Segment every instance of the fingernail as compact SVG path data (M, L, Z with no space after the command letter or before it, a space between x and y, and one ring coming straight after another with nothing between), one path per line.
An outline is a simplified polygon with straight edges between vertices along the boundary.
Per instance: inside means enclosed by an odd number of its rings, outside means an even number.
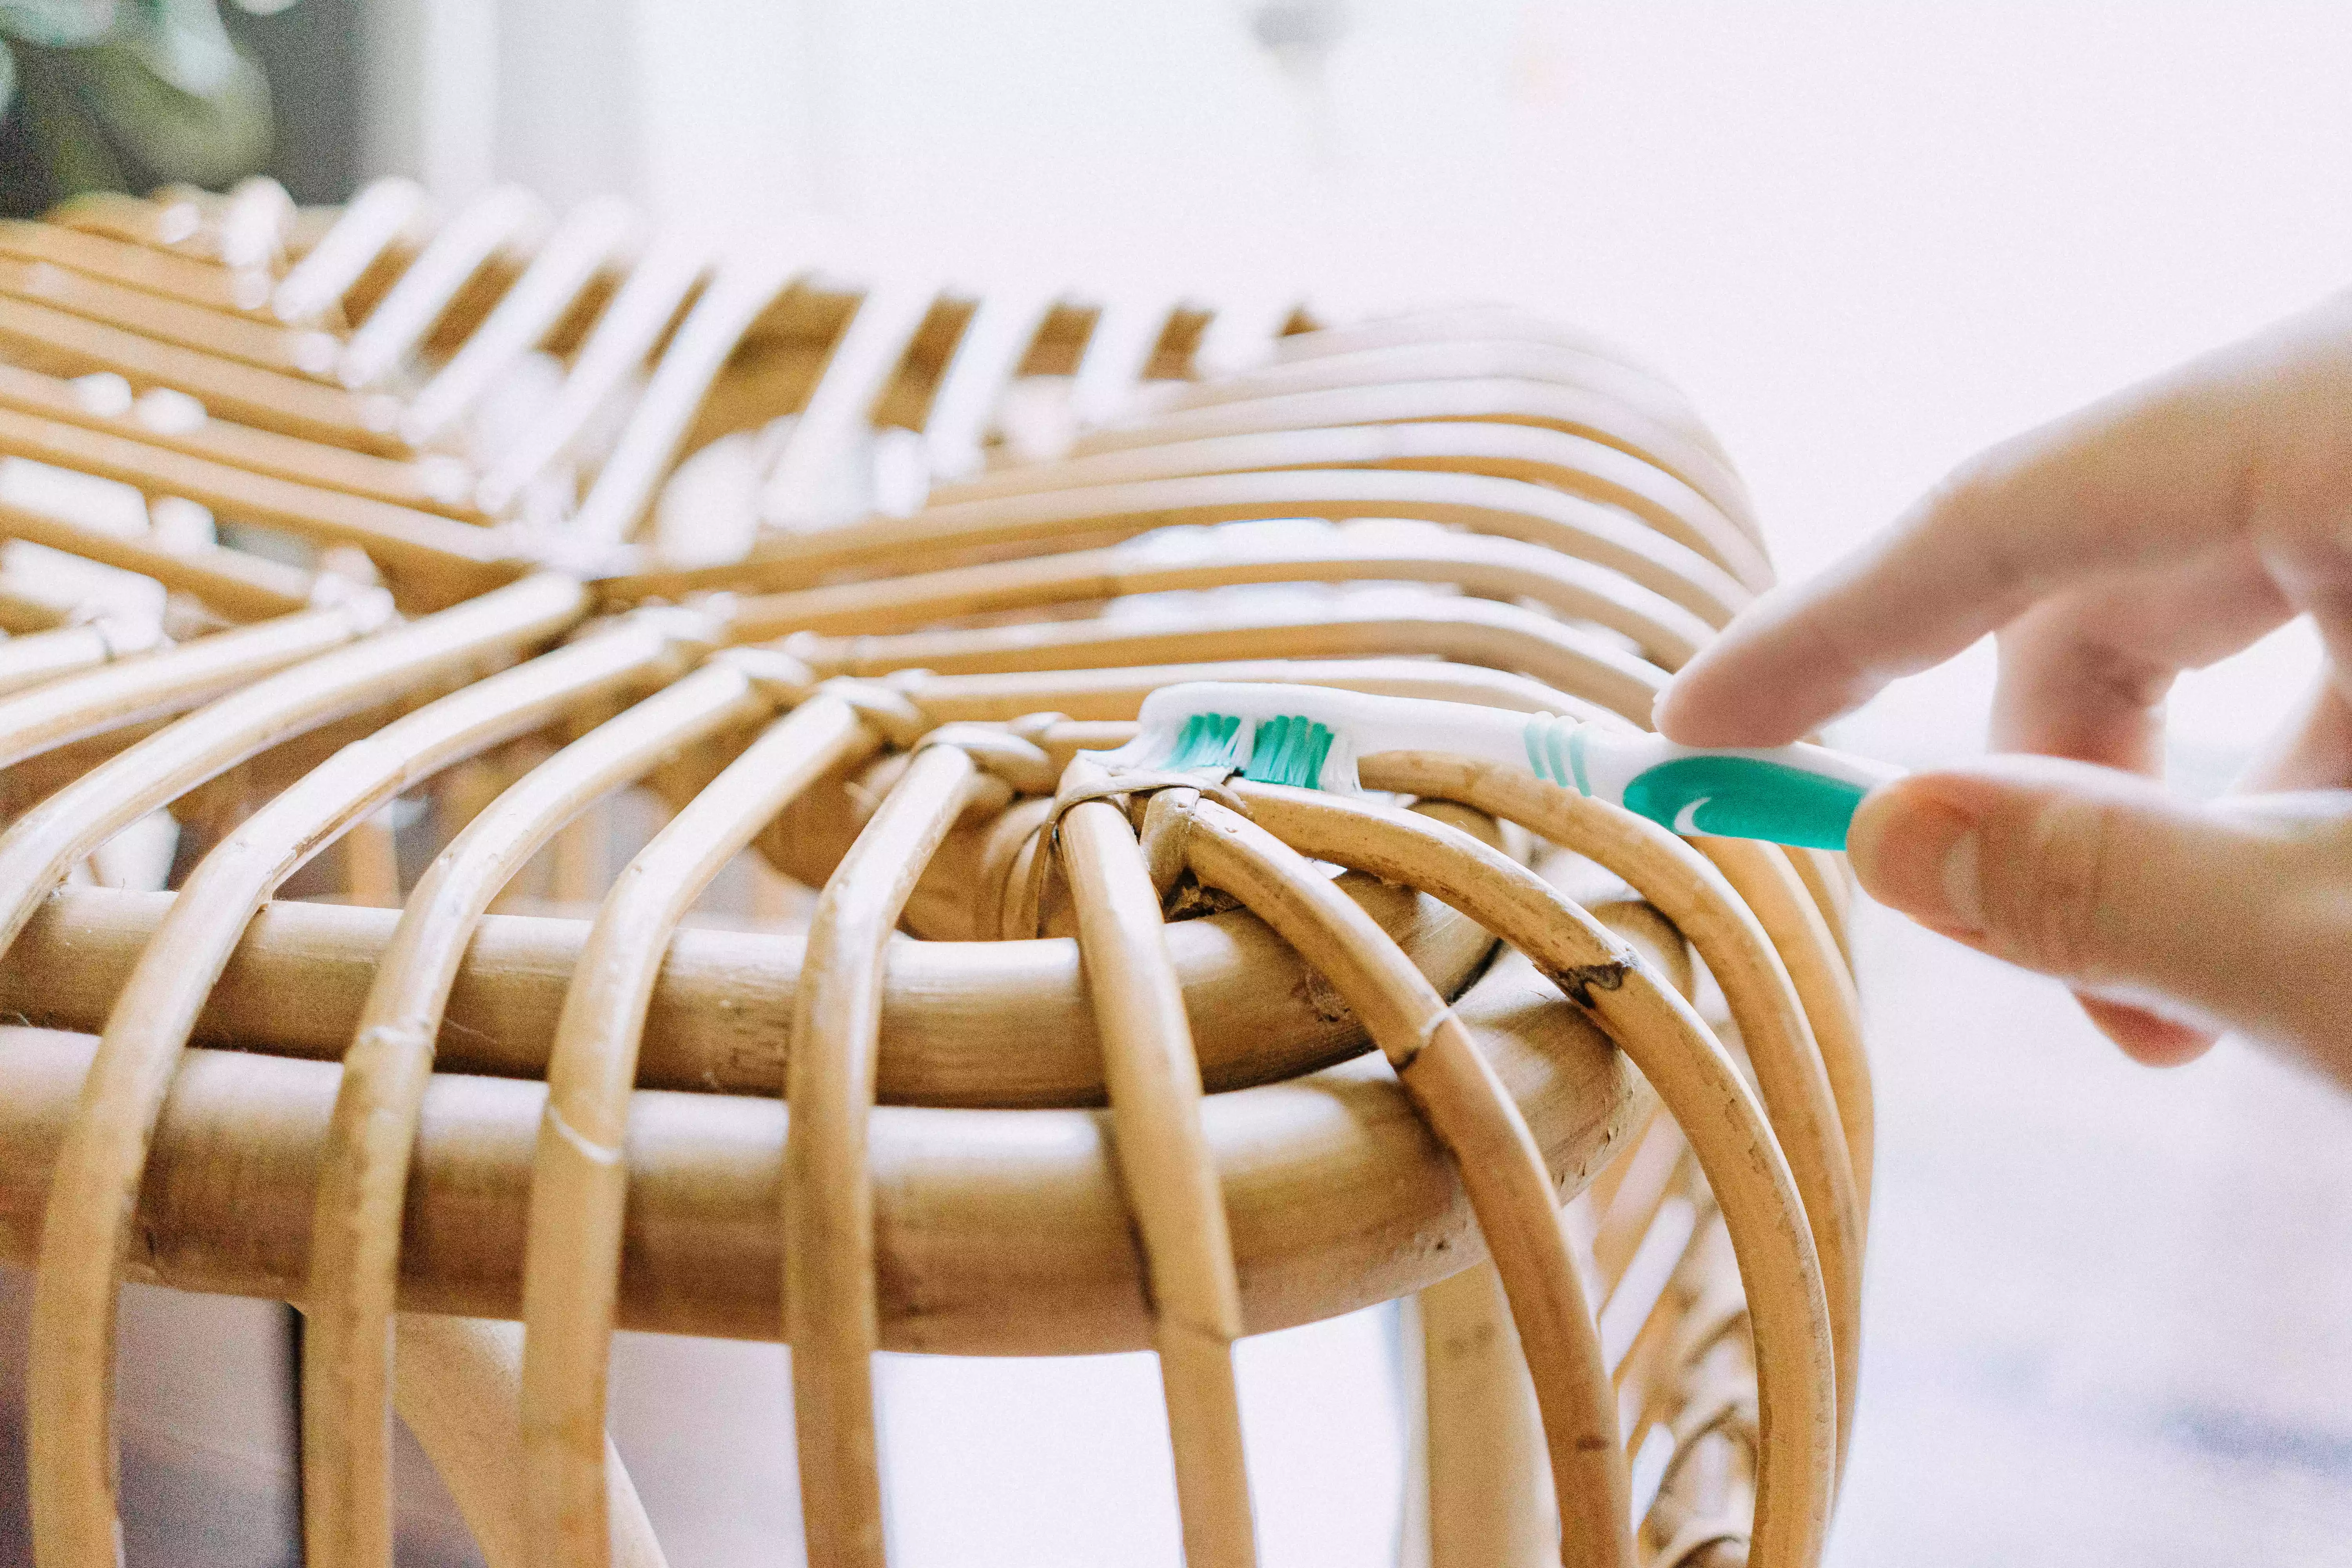
M1979 879L1979 836L1978 818L1947 800L1919 788L1897 786L1869 798L1855 817L1848 848L1857 876L1873 897L1922 922L1963 939L1980 937L1984 926Z

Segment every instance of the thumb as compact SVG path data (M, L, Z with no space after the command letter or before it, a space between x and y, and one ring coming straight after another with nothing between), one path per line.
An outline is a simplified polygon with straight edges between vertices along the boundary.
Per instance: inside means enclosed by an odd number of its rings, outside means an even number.
M2011 963L2070 982L2094 998L2093 1016L2104 1025L2138 1005L2209 1028L2233 1029L2313 1047L2343 1047L2337 1002L2313 1003L2315 963L2340 963L2349 931L2322 879L2340 889L2347 876L2348 815L2279 816L2185 803L2137 776L2052 758L1992 757L1953 770L1913 775L1873 793L1856 815L1848 846L1860 881L1875 898L1934 929ZM2197 1053L2208 1036L2163 1026L2108 1029L2126 1051L2147 1061L2175 1061Z

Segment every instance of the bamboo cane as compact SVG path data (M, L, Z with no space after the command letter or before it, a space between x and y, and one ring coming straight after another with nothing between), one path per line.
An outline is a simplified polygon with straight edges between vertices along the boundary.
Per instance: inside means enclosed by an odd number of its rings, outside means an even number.
M983 780L969 754L957 746L923 749L826 884L811 925L805 983L797 1000L786 1098L794 1111L786 1144L782 1209L784 1332L793 1348L793 1382L804 1531L810 1560L845 1567L883 1563L883 1520L870 1364L880 1341L876 1279L875 1203L869 1163L868 1123L874 1105L884 948L924 866Z
M1470 837L1392 811L1318 794L1253 786L1251 806L1307 853L1412 882L1445 897L1533 958L1567 993L1593 1012L1649 1079L1690 1140L1731 1227L1758 1331L1759 1396L1767 1408L1787 1410L1774 1424L1788 1446L1768 1446L1759 1475L1755 1536L1757 1560L1769 1565L1811 1563L1819 1554L1836 1481L1839 1424L1835 1351L1822 1279L1801 1199L1757 1099L1701 1019L1548 883ZM1498 778L1473 804L1507 821L1537 816ZM1465 774L1489 771L1487 764L1454 761ZM1529 779L1530 794L1564 792Z
M646 659L632 637L593 637L466 688L348 747L265 807L201 861L116 1000L51 1185L34 1303L28 1450L34 1458L33 1531L46 1561L91 1563L111 1554L116 1532L109 1409L115 1288L127 1226L157 1115L196 1014L245 925L280 880L357 820L451 761L536 727L570 702L645 679Z
M1223 1206L1200 1121L1200 1075L1177 972L1168 953L1160 906L1140 847L1115 805L1093 800L1074 805L1058 823L1058 841L1074 902L1088 992L1102 1036L1115 1150L1143 1248L1174 1458L1187 1563L1201 1568L1248 1568L1257 1558L1231 1346L1242 1332L1240 1299ZM1190 811L1189 791L1154 795L1152 805Z
M400 1215L417 1118L433 1064L433 1047L461 958L492 896L530 855L592 799L652 766L668 750L751 712L758 701L749 677L721 667L668 688L560 752L468 825L422 879L379 963L349 1050L320 1171L306 1306L304 1427L306 1538L310 1560L320 1567L391 1563L387 1346L396 1291ZM684 661L677 628L654 623L617 633L640 640L648 668Z
M1556 1198L1528 1130L1454 1013L1395 956L1394 949L1284 842L1228 809L1204 801L1185 846L1186 860L1206 883L1232 891L1285 935L1349 998L1388 1058L1412 1103L1454 1160L1501 1279L1535 1384L1562 1520L1561 1557L1571 1566L1632 1564L1628 1489L1614 1409L1589 1309L1555 1211Z
M855 710L836 697L820 694L779 721L669 824L623 872L602 905L562 1010L548 1072L548 1097L534 1154L522 1301L526 1331L521 1407L527 1510L537 1563L598 1565L609 1561L611 1542L603 1436L607 1355L614 1325L627 1180L622 1150L645 1016L662 954L679 919L717 872L777 811L835 763L877 744Z

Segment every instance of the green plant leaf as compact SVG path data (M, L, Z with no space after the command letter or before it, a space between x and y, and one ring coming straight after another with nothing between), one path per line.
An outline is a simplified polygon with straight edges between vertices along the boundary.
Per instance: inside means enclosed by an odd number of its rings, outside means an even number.
M271 140L270 100L267 80L257 65L238 52L229 41L210 0L153 0L124 15L125 26L114 39L77 55L82 76L82 100L120 149L157 178L224 186L266 161Z

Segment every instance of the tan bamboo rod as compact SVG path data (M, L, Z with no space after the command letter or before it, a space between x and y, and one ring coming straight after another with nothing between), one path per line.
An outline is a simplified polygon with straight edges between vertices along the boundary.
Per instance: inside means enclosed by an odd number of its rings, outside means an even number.
M415 1130L450 989L467 943L495 893L566 821L600 795L652 766L667 752L763 708L750 677L722 667L674 684L567 748L475 817L420 879L379 963L348 1052L319 1181L303 1343L306 1548L314 1568L389 1567L393 1555L387 1343L396 1296L400 1222ZM649 671L673 674L696 650L685 617L655 616L606 635L636 639Z
M762 524L788 531L814 527L825 521L816 504L826 475L864 450L860 438L871 431L876 406L897 374L914 339L931 314L942 292L935 279L895 278L879 280L862 295L828 355L824 369L762 483L757 503Z
M616 544L630 539L651 505L662 479L668 474L714 382L746 334L790 288L802 268L796 259L766 256L734 260L719 268L669 341L624 428L568 529L591 544Z
M484 510L501 516L511 510L527 489L566 456L609 399L642 367L702 285L710 262L701 247L676 237L661 236L649 242L581 347L556 398L508 445L484 474L476 494Z
M309 329L297 329L193 305L46 263L30 263L0 258L0 294L42 304L93 321L127 329L156 340L269 371L319 379L332 372L337 346L331 335Z
M1017 376L1055 309L1055 295L1044 289L992 288L983 293L931 398L923 430L929 466L934 478L952 478L978 472L985 462L985 447L1007 388Z
M382 628L394 614L387 595L364 591L340 603L194 639L0 700L0 766L8 766L77 740L184 710L227 690Z
M1623 510L1722 566L1746 587L1759 593L1774 581L1768 558L1748 535L1697 491L1635 457L1592 440L1539 426L1465 421L1343 426L1181 440L1045 462L1016 464L940 485L931 500L940 506L1044 491L1219 473L1297 468L1373 468L1452 471L1533 482Z
M1367 385L1409 384L1453 380L1515 380L1556 385L1608 398L1710 454L1727 468L1729 459L1681 393L1668 383L1606 358L1554 344L1502 338L1449 338L1439 341L1297 356L1231 374L1154 388L1139 401L1121 423L1141 423L1168 414L1297 394L1339 391Z
M1190 561L1157 560L1130 549L1079 552L739 599L726 612L734 635L749 641L801 630L849 635L912 630L937 621L1127 595L1253 583L1374 581L1442 583L1500 600L1534 602L1564 617L1591 621L1632 637L1653 663L1675 670L1713 636L1713 629L1681 607L1590 564L1518 542L1459 534L1415 541L1343 526L1324 539L1296 541L1232 539Z
M307 571L243 552L206 543L174 544L151 534L128 535L73 521L56 512L0 500L0 538L20 539L154 579L165 586L189 595L228 620L254 621L299 611L312 604L318 583Z
M51 632L68 627L88 618L92 609L87 601L62 584L47 581L38 574L13 571L0 575L0 631L14 637Z
M273 745L421 685L517 652L561 633L584 612L584 595L576 583L541 575L420 622L379 634L282 670L188 715L88 771L16 819L0 837L0 952L5 952L70 867L129 823Z
M519 187L505 185L478 195L439 229L344 344L334 374L343 386L356 390L383 386L415 355L446 313L502 252L534 247L549 215L539 197Z
M1859 998L1831 928L1790 863L1797 853L1748 841L1704 838L1695 841L1752 911L1784 962L1816 1036L1844 1126L1844 1139L1851 1155L1861 1215L1866 1222L1874 1149L1874 1116L1866 1052L1862 1037Z
M1522 712L1547 712L1590 721L1614 721L1605 710L1580 697L1505 671L1435 659L1378 657L1345 659L1266 658L1171 665L952 675L908 672L890 679L938 721L1008 721L1040 711L1061 712L1080 721L1131 719L1145 696L1160 686L1192 680L1268 681L1333 685L1343 689L1471 702Z
M884 1562L883 1510L871 1363L880 1345L875 1196L869 1136L876 1093L885 951L921 871L986 779L962 748L943 744L921 749L825 885L812 917L803 984L798 991L784 1098L793 1110L786 1142L782 1201L783 1333L793 1347L793 1419L808 1560L845 1568L880 1568Z
M451 458L388 458L206 416L194 401L183 402L163 416L129 399L127 382L98 390L13 365L0 364L0 407L126 437L257 473L470 521L480 521L467 493L465 466Z
M1069 940L1021 943L917 942L894 951L889 964L879 1084L886 1103L945 1106L1086 1106L1103 1102L1100 1047ZM648 1087L763 1093L782 1079L803 939L690 928L676 937L656 985L639 1067ZM257 917L197 1019L198 1040L332 1061L352 1040L371 979L397 921L390 910L277 901ZM1297 1076L1360 1050L1360 1026L1323 1008L1295 956L1252 918L1231 913L1177 924L1170 935L1209 1088L1224 1090ZM553 1020L580 952L586 921L523 915L488 915L461 962L437 1049L446 1069L530 1079L544 1074ZM170 904L170 895L68 887L42 904L0 965L0 1008L51 1028L96 1029ZM1411 952L1443 994L1457 994L1492 947L1477 928L1431 900L1358 877L1342 884Z
M1809 931L1775 940L1759 916L1769 907L1780 925L1801 896L1779 850L1744 841L1703 840L1696 848L1630 812L1531 780L1518 789L1498 771L1413 753L1393 753L1363 770L1379 785L1454 799L1517 821L1622 879L1675 924L1706 962L1722 989L1755 1074L1760 1098L1801 1197L1830 1304L1836 1356L1841 1442L1851 1428L1859 1367L1865 1194L1849 1129L1865 1130L1826 1060L1860 1048L1850 1029L1791 979L1794 969L1815 970L1827 939ZM1767 902L1774 860L1783 881ZM1720 869L1728 865L1742 872L1736 881Z
M1417 1489L1425 1515L1427 1568L1535 1568L1559 1561L1557 1507L1548 1469L1540 1418L1502 1287L1491 1262L1474 1267L1424 1289L1415 1298L1421 1370L1423 1467Z
M1850 973L1854 972L1850 927L1853 887L1852 875L1841 852L1807 849L1791 853L1790 860L1826 923Z
M152 496L176 496L197 501L225 518L284 529L317 542L354 545L369 552L404 593L432 607L445 605L517 576L522 569L510 559L514 545L497 531L356 496L288 481L114 435L0 409L0 452L119 480Z
M617 1312L628 1181L624 1148L645 1020L660 961L678 921L719 870L790 801L835 766L872 752L879 740L841 698L821 691L772 725L658 833L621 874L602 902L559 1016L548 1071L548 1098L534 1152L522 1297L526 1333L521 1403L525 1478L523 1502L543 1564L604 1564L610 1559L604 1436L610 1342ZM794 1016L804 1016L825 963L812 953ZM813 1050L796 1026L793 1074ZM814 1476L803 1495L810 1511L822 1508ZM796 1390L810 1352L794 1356Z
M315 245L281 278L269 300L271 313L280 321L341 325L342 304L365 278L381 265L388 254L423 233L429 205L424 189L414 181L397 177L374 180L353 197Z
M1083 454L1187 439L1276 430L1456 418L1536 424L1595 439L1641 458L1689 485L1746 529L1752 510L1738 476L1706 446L1623 405L1613 396L1560 385L1508 378L1419 382L1285 394L1249 402L1185 410L1139 423L1095 431L1080 438L1075 449Z
M882 1106L872 1121L883 1349L963 1354L1067 1354L1150 1348L1153 1330L1100 1113L1085 1110L950 1110ZM1208 1097L1202 1113L1231 1222L1245 1327L1255 1334L1327 1318L1417 1290L1483 1255L1456 1178L1381 1061L1365 1058L1300 1079ZM201 1048L185 1053L152 1148L126 1275L184 1289L299 1300L306 1288L318 1163L338 1086L337 1065ZM640 1089L631 1097L625 1152L629 1177L618 1321L625 1328L773 1341L782 1259L776 1215L787 1112L777 1098ZM546 1090L532 1081L436 1073L425 1093L402 1247L401 1310L518 1318L531 1157ZM1454 1006L1524 1112L1553 1177L1571 1193L1628 1132L1649 1097L1597 1029L1525 982L1476 986ZM0 1038L0 1258L29 1263L38 1244L45 1191L94 1047L86 1037L22 1031Z
M111 1560L117 1533L110 1409L113 1331L120 1267L153 1128L198 1010L247 923L281 880L356 821L453 761L539 727L572 703L611 694L646 679L647 660L638 639L624 635L592 637L465 687L347 746L258 810L199 861L113 1005L52 1178L34 1292L28 1401L34 1536L45 1562L71 1564Z
M90 191L69 195L50 208L42 220L47 224L207 260L218 260L218 239L206 209L219 203L216 195L187 186L165 186L144 197L111 191Z
M1556 1198L1532 1133L1456 1016L1292 847L1236 812L1203 800L1184 843L1184 858L1205 884L1231 892L1288 938L1354 1006L1395 1070L1402 1090L1455 1163L1507 1296L1534 1382L1557 1495L1564 1511L1560 1558L1573 1568L1633 1568L1628 1484L1614 1405L1581 1280L1559 1222Z
M266 293L256 299L252 285L216 265L56 225L16 220L0 221L0 254L30 262L47 262L162 296L226 311L255 315L267 302Z
M1599 333L1516 305L1464 303L1428 306L1329 321L1313 332L1286 336L1271 345L1271 357L1277 363L1438 342L1470 341L1510 341L1548 344L1604 359L1663 381L1664 375L1636 352Z
M401 434L413 446L425 448L454 431L523 355L536 350L577 313L612 267L623 262L638 232L639 220L628 204L608 197L591 200L570 211L540 247L512 287L409 403L402 416Z
M520 1375L521 1339L515 1325L473 1319L404 1313L397 1325L397 1407L402 1422L416 1438L456 1502L487 1568L531 1568L533 1543L513 1503L521 1488L520 1433L513 1409ZM639 1496L607 1437L614 1568L667 1568Z
M0 643L0 698L154 650L163 641L161 627L152 620L105 617L79 625L11 637Z
M834 574L895 565L911 558L948 563L959 554L1020 545L1095 546L1163 527L1306 516L1338 521L1373 517L1424 521L1540 544L1620 574L1717 626L1750 597L1735 578L1706 558L1609 507L1524 481L1456 473L1346 469L1231 473L1100 486L928 508L906 519L877 519L811 535L771 538L743 562L705 568L640 572L614 584L614 593L675 595L702 587L744 591L808 587Z
M1495 602L1448 595L1401 594L1360 607L1342 598L1316 613L1249 607L1204 608L1199 616L1164 623L1116 617L851 637L794 637L790 651L824 672L877 678L908 668L948 674L1214 661L1250 658L1320 658L1423 654L1521 673L1585 699L1631 722L1644 721L1665 680L1664 671L1601 639L1538 613Z
M1071 414L1082 426L1110 417L1125 405L1150 373L1177 308L1166 296L1139 290L1108 297L1097 309L1072 377L1069 397Z
M1756 1562L1766 1568L1801 1568L1818 1559L1835 1492L1839 1448L1838 1384L1830 1310L1801 1197L1753 1090L1704 1022L1627 948L1534 874L1467 836L1381 806L1326 795L1252 785L1246 796L1255 811L1305 853L1411 882L1443 896L1528 954L1569 994L1594 1014L1649 1080L1690 1142L1731 1229L1755 1326L1760 1397L1778 1441L1761 1456L1755 1534ZM1465 782L1433 793L1459 800L1475 792L1477 808L1541 832L1541 816L1488 764L1426 753L1392 753L1428 761L1421 770L1435 774L1450 765ZM1528 780L1548 795L1566 793Z
M404 456L404 447L393 433L398 406L388 395L358 394L299 376L268 371L184 348L23 300L0 298L0 345L46 369L61 369L67 374L103 373L121 375L139 393L159 387L196 398L210 411L240 423L385 457Z
M1201 1073L1156 890L1140 845L1118 807L1103 800L1074 805L1056 826L1061 860L1072 895L1087 989L1103 1040L1115 1152L1136 1218L1150 1292L1187 1563L1197 1568L1248 1568L1257 1558L1232 1346L1244 1329L1224 1205L1200 1122ZM1150 807L1171 833L1198 794L1172 789L1153 795Z

